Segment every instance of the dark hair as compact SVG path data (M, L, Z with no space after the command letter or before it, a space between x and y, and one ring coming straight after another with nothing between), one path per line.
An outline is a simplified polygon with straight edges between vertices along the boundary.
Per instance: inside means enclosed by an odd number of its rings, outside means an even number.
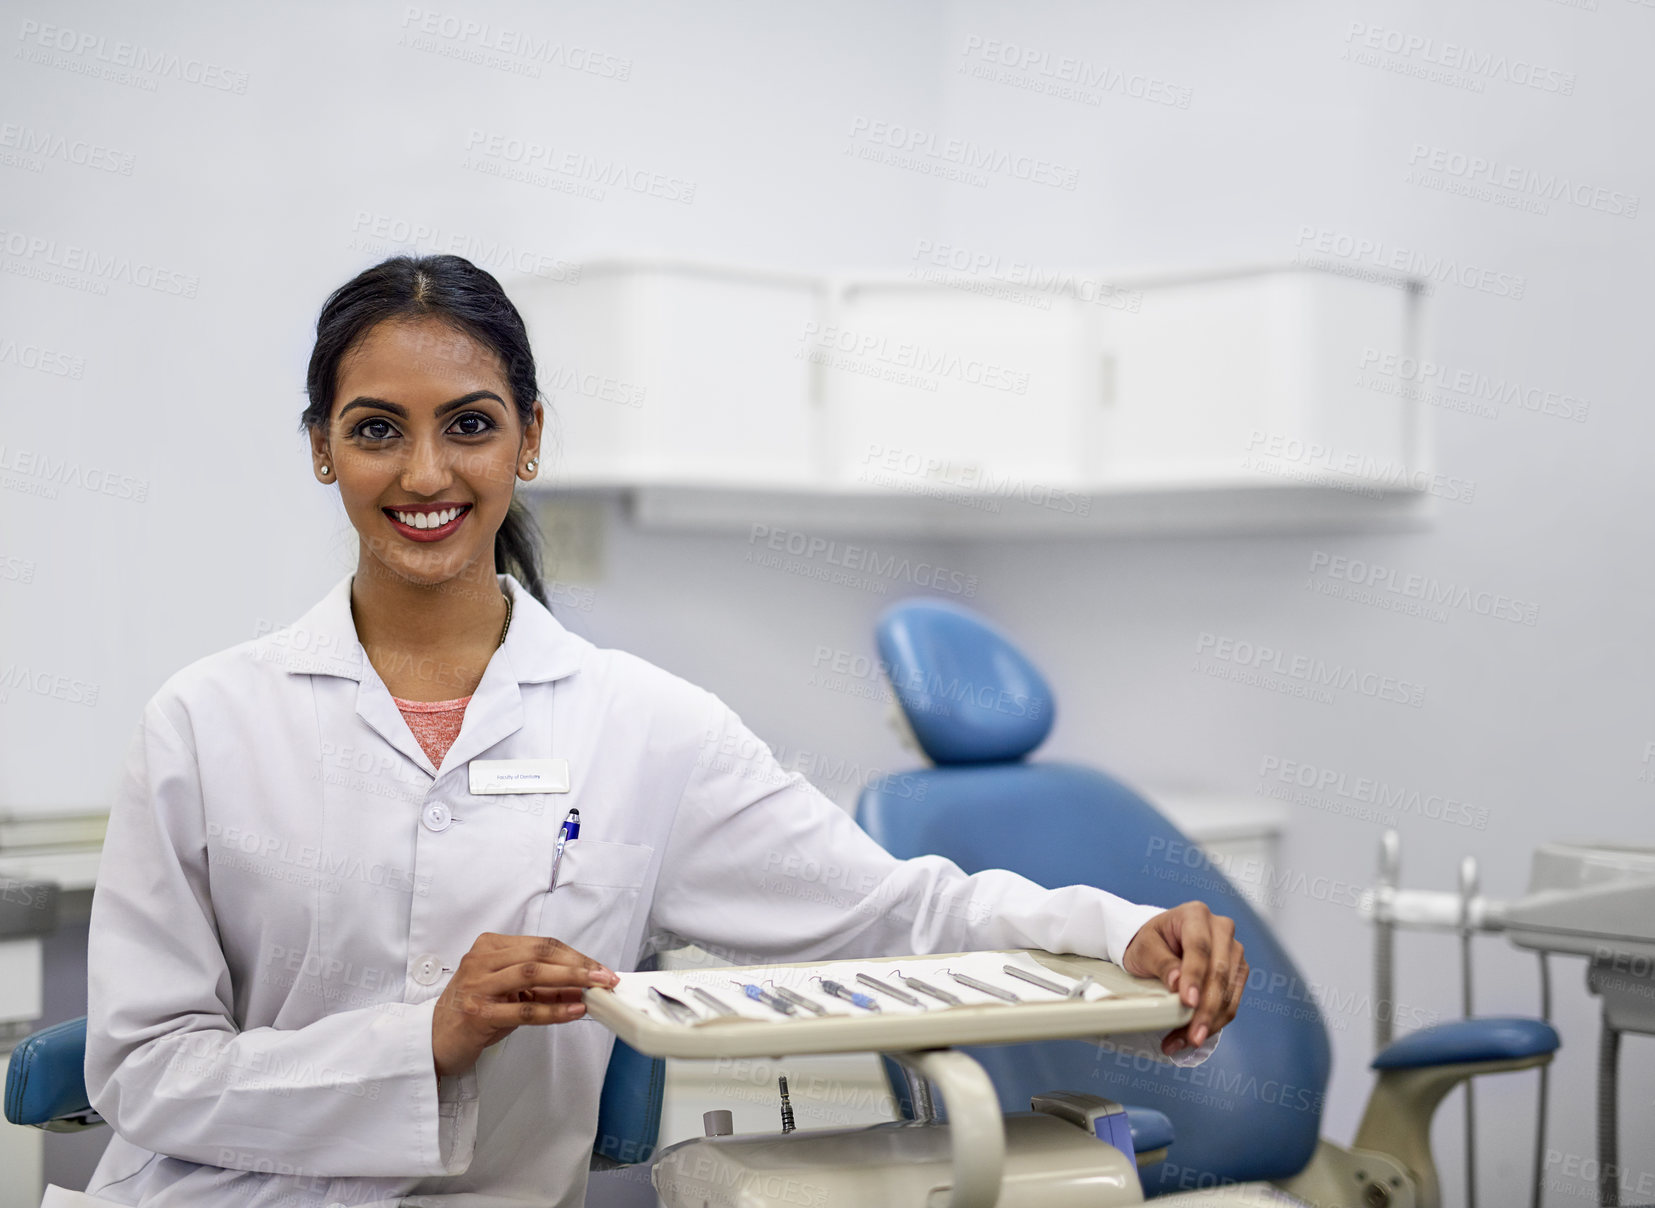
M493 275L458 255L438 255L421 257L395 256L369 268L333 292L320 312L306 383L309 402L301 417L301 430L325 426L330 418L340 361L376 325L386 320L435 317L488 347L500 359L519 419L527 426L539 394L534 357L522 318ZM536 599L547 605L541 567L541 535L530 511L514 497L494 541L495 570L513 574Z

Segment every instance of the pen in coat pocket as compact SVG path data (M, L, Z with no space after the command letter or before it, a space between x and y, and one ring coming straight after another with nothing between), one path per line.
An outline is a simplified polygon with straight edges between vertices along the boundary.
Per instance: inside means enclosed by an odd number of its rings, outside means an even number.
M555 891L558 870L568 841L578 838L580 827L579 809L571 808L562 824L556 843L548 893Z

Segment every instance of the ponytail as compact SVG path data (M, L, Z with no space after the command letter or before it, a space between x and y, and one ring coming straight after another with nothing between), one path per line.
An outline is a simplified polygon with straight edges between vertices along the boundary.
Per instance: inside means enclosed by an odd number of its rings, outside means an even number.
M550 608L542 577L541 552L543 545L542 535L533 515L520 499L514 497L495 537L494 559L497 572L511 574L544 606Z

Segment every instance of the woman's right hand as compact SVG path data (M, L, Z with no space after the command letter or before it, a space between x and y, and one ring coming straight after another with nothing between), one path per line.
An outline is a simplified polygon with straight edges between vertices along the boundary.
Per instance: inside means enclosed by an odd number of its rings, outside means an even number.
M461 961L438 1000L433 1017L432 1047L435 1070L439 1077L469 1073L483 1050L504 1038L519 1026L563 1023L584 1015L581 991L588 986L612 987L619 979L614 972L558 940L540 936L506 935L491 932L481 934Z

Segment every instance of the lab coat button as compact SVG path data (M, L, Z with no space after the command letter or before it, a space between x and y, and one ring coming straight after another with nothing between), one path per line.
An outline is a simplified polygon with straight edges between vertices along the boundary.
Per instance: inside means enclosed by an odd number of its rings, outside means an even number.
M448 828L452 820L452 814L450 809L447 805L440 802L435 802L426 806L423 812L422 819L425 826L435 832L441 832Z
M415 959L410 974L418 984L427 986L433 984L439 979L442 969L441 963L438 957L432 954L425 954Z

